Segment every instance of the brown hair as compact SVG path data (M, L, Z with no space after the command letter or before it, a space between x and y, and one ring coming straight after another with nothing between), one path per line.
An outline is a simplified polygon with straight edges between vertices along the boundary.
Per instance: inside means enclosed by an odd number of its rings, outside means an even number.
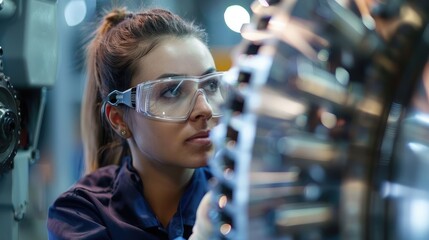
M100 114L103 103L109 92L116 90L123 91L130 87L131 78L135 72L137 62L147 54L165 37L181 37L194 36L206 44L206 34L202 29L193 24L166 10L158 9L153 9L137 13L127 12L125 8L116 8L105 15L87 48L87 81L81 109L81 127L86 169L86 173L90 173L100 167L119 163L121 156L129 152L126 142L119 137L104 120L104 116Z

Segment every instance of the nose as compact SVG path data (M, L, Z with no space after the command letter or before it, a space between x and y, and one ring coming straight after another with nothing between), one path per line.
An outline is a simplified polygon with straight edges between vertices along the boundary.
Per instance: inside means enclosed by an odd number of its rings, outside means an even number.
M196 98L194 106L190 115L189 118L192 121L196 121L200 119L208 120L213 117L212 116L212 109L208 102L207 101L205 96L202 92L198 92Z

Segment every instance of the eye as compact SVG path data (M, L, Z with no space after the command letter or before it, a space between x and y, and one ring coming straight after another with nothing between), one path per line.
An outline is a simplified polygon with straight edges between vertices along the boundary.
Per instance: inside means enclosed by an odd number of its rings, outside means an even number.
M162 97L169 98L175 98L181 95L181 84L173 84L168 86L167 86L160 92L160 96Z
M210 80L205 83L203 87L204 89L205 90L209 92L214 92L218 91L219 87L219 83L218 79L212 79L214 80Z

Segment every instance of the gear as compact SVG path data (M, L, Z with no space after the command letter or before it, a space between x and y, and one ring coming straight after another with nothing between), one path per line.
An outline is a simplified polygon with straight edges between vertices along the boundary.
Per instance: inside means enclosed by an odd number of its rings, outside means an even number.
M9 77L5 76L1 71L1 67L0 70L0 175L13 168L13 160L17 152L17 148L20 140L20 117L19 106L15 91L9 80ZM0 67L2 62L1 59L1 54L0 57Z

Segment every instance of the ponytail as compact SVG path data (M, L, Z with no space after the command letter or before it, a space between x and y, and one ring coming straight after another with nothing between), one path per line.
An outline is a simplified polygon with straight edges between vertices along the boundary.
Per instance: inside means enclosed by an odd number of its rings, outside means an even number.
M118 164L125 148L127 148L125 140L121 139L111 128L102 113L104 111L103 96L107 95L108 91L102 84L103 79L101 79L99 62L103 57L99 52L101 42L107 32L129 16L124 8L119 9L115 9L106 15L98 29L96 30L94 38L87 48L87 79L82 103L81 114L81 130L83 145L85 164L85 173L90 173L99 168L105 166L112 164Z

